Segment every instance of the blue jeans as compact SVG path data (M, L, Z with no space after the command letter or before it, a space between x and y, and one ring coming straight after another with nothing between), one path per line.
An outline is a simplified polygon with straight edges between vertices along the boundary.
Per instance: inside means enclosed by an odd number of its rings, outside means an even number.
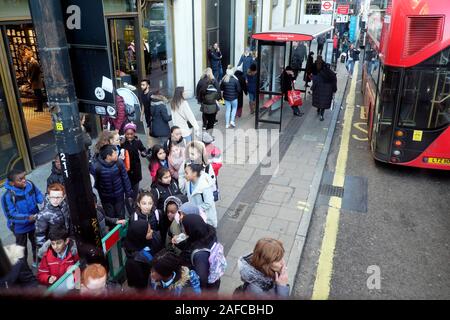
M252 101L256 101L256 94L250 93L249 91L248 95L249 97L249 101L254 102Z
M347 67L348 71L350 74L351 75L353 74L353 70L355 61L353 60L348 60L347 63Z
M213 72L213 74L216 80L220 83L221 79L222 81L223 75L223 71L222 67L217 68L219 69L214 69Z
M229 126L230 122L232 122L234 123L237 110L238 103L238 99L236 99L232 101L225 100L226 111L225 118L226 122L226 126Z

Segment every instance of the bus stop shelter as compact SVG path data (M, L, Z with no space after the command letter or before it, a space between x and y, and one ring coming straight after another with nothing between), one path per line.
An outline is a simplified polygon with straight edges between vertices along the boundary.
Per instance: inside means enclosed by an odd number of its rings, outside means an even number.
M307 51L311 52L311 44L312 40L333 30L333 26L316 24L298 24L281 29L253 34L252 38L258 41L257 48L258 65L255 122L255 129L258 129L260 123L278 124L281 132L282 122L282 115L284 102L283 95L281 88L281 75L284 69L290 65L293 48L292 43L297 42L309 43ZM332 54L325 49L330 47L324 45L324 54ZM299 72L299 74L307 69L302 67ZM307 87L299 90L306 93Z

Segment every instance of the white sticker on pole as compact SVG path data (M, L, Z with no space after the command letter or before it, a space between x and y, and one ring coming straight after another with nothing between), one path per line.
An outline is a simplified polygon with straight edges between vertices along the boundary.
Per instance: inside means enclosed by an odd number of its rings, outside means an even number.
M102 86L101 88L106 91L110 93L114 92L113 91L113 84L112 80L108 78L103 76L102 79Z
M98 87L95 90L95 95L98 100L104 100L105 98L105 92L102 88Z

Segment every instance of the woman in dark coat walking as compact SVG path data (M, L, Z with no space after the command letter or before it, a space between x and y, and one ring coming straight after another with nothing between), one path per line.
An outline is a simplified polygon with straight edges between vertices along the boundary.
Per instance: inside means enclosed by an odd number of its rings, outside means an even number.
M197 85L196 90L196 97L197 101L200 105L204 105L205 101L205 97L208 93L208 87L212 86L216 89L216 93L220 91L220 86L218 82L214 77L213 72L211 68L206 68L202 76ZM213 113L214 117L210 114L204 112L204 108L205 107L201 106L202 113L203 129L206 130L213 128L207 128L208 124L211 125L209 120L213 120L213 125L217 122L216 118L217 112Z
M337 90L337 81L336 74L330 69L328 64L323 65L322 69L314 79L313 86L310 88L313 92L312 101L312 105L318 109L317 112L319 116L320 113L320 121L324 121L324 113L325 109L330 109L334 94Z
M242 114L243 104L243 97L245 92L245 95L248 95L247 87L246 78L243 72L239 70L236 70L234 74L237 78L241 87L241 91L239 92L238 99L238 106L236 114L237 117L240 118Z
M153 143L163 145L167 140L170 135L170 131L169 122L172 118L167 109L166 105L168 101L164 96L156 95L152 95L152 100L150 109L151 111L152 119L151 117L150 136L154 139Z

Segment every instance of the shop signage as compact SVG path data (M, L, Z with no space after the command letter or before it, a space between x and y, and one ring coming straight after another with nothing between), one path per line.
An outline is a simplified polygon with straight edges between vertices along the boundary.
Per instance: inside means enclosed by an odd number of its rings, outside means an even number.
M337 8L336 13L342 15L348 15L349 13L349 5L338 5Z
M313 37L309 35L290 33L275 32L271 33L262 33L254 34L252 37L253 39L267 41L281 41L285 42L296 41L309 41L313 39Z
M336 15L336 23L347 23L349 20L349 16L347 15L343 15L340 14Z
M61 4L64 18L65 31L67 40L69 47L70 61L80 112L93 113L101 115L111 114L115 115L117 112L108 112L108 107L115 109L115 102L114 91L111 85L105 86L105 79L112 83L113 75L112 71L109 45L108 41L102 1L80 0L62 0Z

